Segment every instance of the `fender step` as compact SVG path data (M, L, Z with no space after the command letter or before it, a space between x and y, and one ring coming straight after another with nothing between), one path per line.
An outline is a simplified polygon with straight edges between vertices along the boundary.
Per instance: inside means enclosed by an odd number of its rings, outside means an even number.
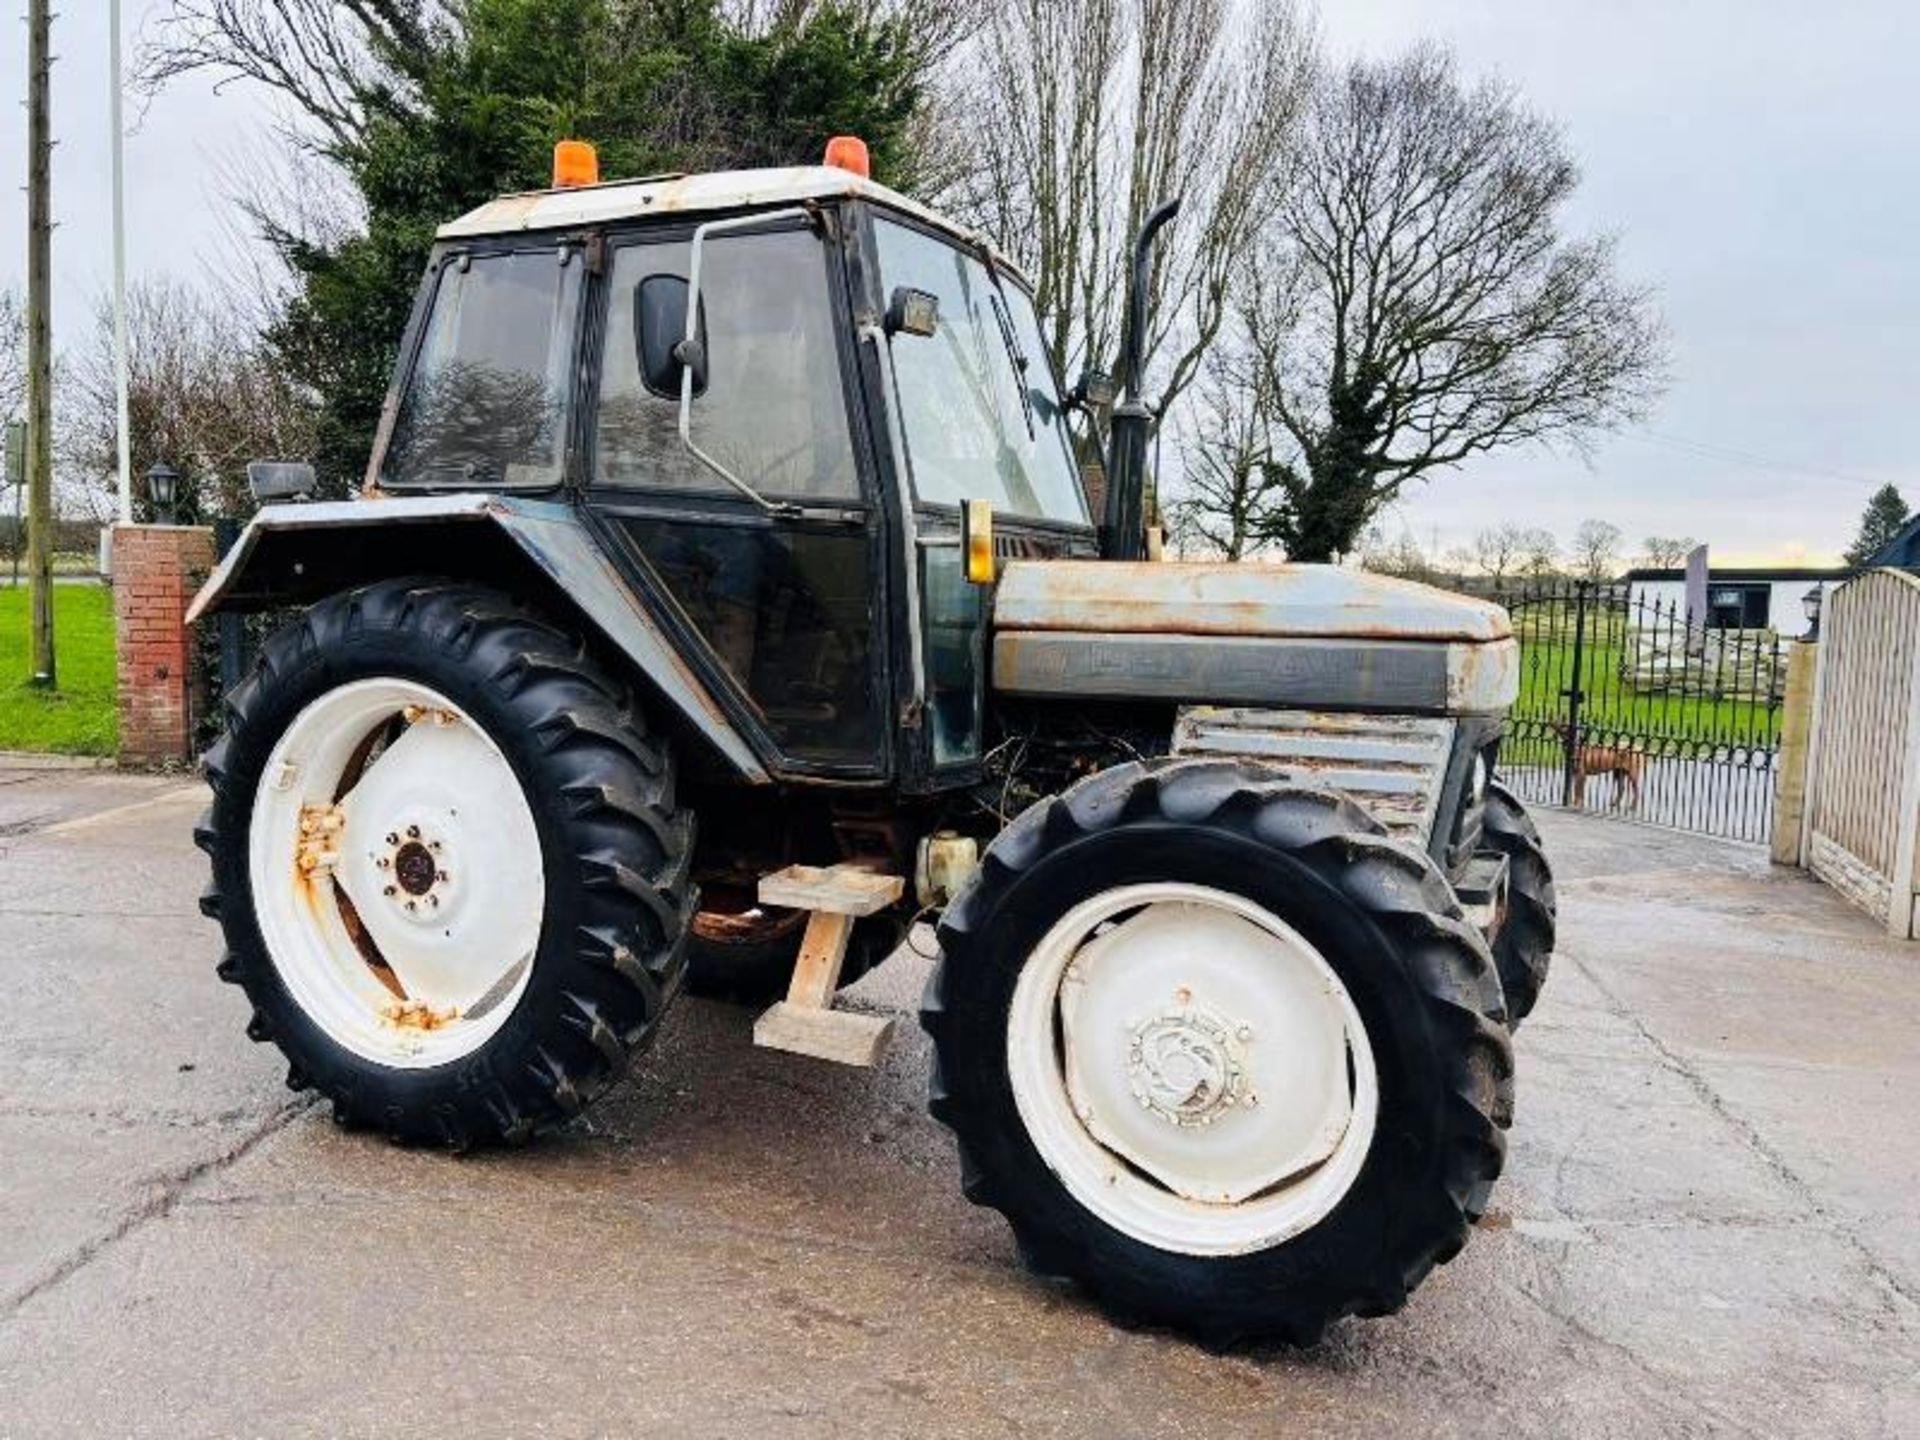
M755 1045L868 1068L879 1062L891 1038L894 1019L839 1011L831 1008L855 919L875 913L897 902L904 893L904 880L851 863L828 867L792 866L762 878L757 889L761 903L810 911L787 998L766 1010L756 1021L753 1034Z

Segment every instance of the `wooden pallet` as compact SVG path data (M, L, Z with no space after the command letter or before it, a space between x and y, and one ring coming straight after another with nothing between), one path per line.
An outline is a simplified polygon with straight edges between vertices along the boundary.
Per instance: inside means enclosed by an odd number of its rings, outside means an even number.
M903 878L874 872L859 865L843 864L826 867L796 865L762 878L757 891L760 903L811 912L787 997L764 1012L754 1024L754 1044L850 1065L869 1067L877 1063L891 1037L894 1019L832 1009L854 921L896 903L904 892Z

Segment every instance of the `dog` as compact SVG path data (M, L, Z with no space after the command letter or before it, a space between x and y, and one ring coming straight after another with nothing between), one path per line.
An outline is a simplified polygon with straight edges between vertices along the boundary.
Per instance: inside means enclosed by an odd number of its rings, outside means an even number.
M1612 808L1639 808L1645 757L1638 752L1617 746L1582 743L1573 746L1573 805L1583 806L1587 778L1591 775L1612 775L1616 785ZM1565 722L1553 722L1550 727L1565 747L1570 742L1571 730Z

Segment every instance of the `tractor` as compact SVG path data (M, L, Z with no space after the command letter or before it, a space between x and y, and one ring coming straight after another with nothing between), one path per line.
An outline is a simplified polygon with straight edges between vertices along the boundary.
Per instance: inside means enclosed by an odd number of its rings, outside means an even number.
M872 1064L891 1039L891 1020L835 1001L842 987L932 920L939 955L919 1016L932 1041L931 1111L956 1137L964 1194L1003 1213L1034 1270L1075 1280L1115 1318L1202 1337L1311 1343L1339 1316L1385 1314L1464 1243L1501 1168L1512 1107L1511 1029L1537 1000L1554 940L1554 886L1535 826L1493 775L1518 663L1509 618L1496 605L1339 566L1185 562L1152 555L1142 496L1153 411L1142 396L1148 268L1164 205L1136 238L1119 375L1059 382L1022 272L978 234L871 179L864 145L838 138L821 165L600 182L590 146L562 142L553 189L495 199L440 229L411 313L359 498L316 502L311 465L260 461L248 471L261 506L189 609L284 615L223 705L224 732L203 762L214 800L195 833L214 873L202 907L225 934L218 974L246 994L250 1036L284 1052L291 1088L318 1092L338 1122L449 1150L522 1141L574 1118L623 1075L682 988L762 1005L755 1042L849 1065Z

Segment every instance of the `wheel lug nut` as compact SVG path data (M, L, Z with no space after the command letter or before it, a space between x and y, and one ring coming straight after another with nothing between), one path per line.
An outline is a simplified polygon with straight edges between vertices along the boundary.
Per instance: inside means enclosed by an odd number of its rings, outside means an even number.
M447 882L451 879L448 872L444 870L437 871L436 879L440 882Z
M420 834L420 830L418 825L410 825L407 829L407 834L410 839L418 839Z
M376 863L378 868L385 869L390 868L391 862L389 858L382 856L377 859Z
M437 840L433 840L428 843L428 848L432 851L437 853L442 850L442 843Z
M389 832L386 837L386 843L389 845L398 845L399 841L399 837L397 833Z
M405 902L405 908L410 912L417 911L417 901L410 899Z
M390 897L397 893L397 887L392 885L388 885L383 888L383 895Z

